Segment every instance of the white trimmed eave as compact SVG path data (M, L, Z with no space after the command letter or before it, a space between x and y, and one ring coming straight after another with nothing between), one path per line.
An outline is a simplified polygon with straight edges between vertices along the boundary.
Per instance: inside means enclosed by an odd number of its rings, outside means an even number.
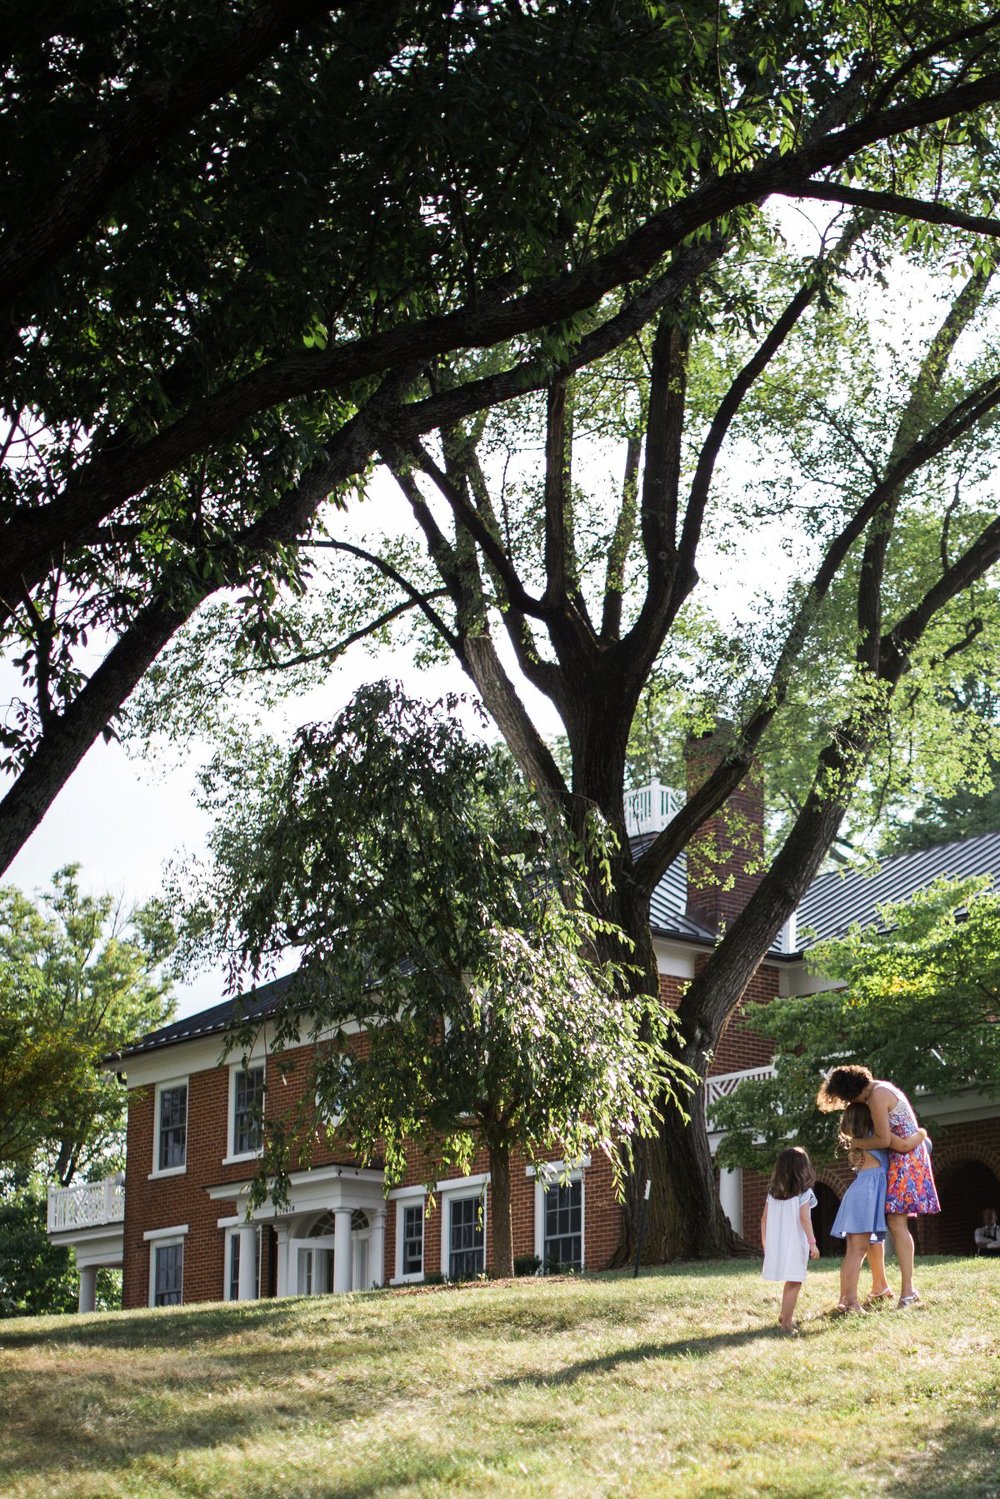
M227 1032L218 1031L204 1037L184 1038L105 1064L104 1071L125 1074L127 1089L151 1086L238 1063L244 1055L239 1048L226 1050ZM280 1055L291 1055L304 1048L331 1039L340 1032L350 1035L360 1032L362 1026L353 1021L313 1033L311 1017L304 1017L300 1024L301 1039L284 1047ZM273 1025L268 1021L261 1028L247 1057L251 1065L265 1062L269 1056L278 1054L273 1051Z
M327 1166L308 1171L292 1173L289 1179L288 1205L277 1208L270 1197L250 1212L254 1222L275 1222L307 1212L333 1210L339 1207L385 1208L384 1173L376 1169L344 1166ZM245 1203L251 1190L252 1179L206 1187L205 1191L211 1201Z
M56 1232L49 1232L48 1237L51 1244L74 1249L77 1269L92 1265L98 1267L119 1267L123 1264L124 1242L123 1224L119 1222L111 1225L82 1227Z

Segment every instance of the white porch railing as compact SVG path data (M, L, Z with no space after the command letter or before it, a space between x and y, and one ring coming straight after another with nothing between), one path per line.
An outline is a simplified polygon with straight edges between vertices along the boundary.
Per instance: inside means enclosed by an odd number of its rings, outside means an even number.
M743 1081L761 1081L775 1076L775 1068L772 1063L744 1071L709 1076L705 1081L704 1090L704 1100L706 1115L710 1121L714 1104L733 1093Z
M64 1188L50 1188L48 1195L48 1229L50 1233L115 1224L124 1221L125 1189L123 1176L119 1174L94 1183L82 1183Z
M677 791L662 785L657 779L647 785L626 793L624 800L627 832L632 836L658 832L665 828L683 804L683 796Z

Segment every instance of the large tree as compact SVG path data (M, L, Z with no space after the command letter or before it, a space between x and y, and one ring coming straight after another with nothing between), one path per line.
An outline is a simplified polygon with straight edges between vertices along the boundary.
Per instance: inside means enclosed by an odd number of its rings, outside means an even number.
M657 391L676 390L678 359L712 266L742 257L748 277L733 313L756 321L753 269L760 205L775 195L846 202L913 223L962 226L987 240L1000 234L985 187L994 151L990 111L1000 92L994 45L1000 19L975 2L722 5L625 0L250 1L235 7L109 3L9 10L0 128L6 159L0 274L4 474L0 500L0 620L26 689L3 734L14 782L0 807L0 858L4 867L165 644L209 595L239 583L257 636L282 640L271 609L276 581L301 586L309 574L293 544L330 494L344 497L378 453L581 369L669 309L656 355ZM691 562L689 535L675 565L650 531L660 581L674 597ZM670 402L657 401L660 449L672 441ZM799 294L808 304L823 283L818 275ZM676 611L654 607L643 628Z
M295 628L317 634L297 660L335 655L344 640L415 608L466 670L537 793L577 839L596 808L618 838L610 885L591 880L594 909L633 942L649 995L658 983L647 908L653 887L766 751L791 733L801 746L795 774L807 770L798 806L752 897L680 1001L680 1059L704 1076L729 1016L835 838L852 797L873 765L890 766L919 738L942 763L940 686L963 671L995 676L996 604L988 575L1000 555L1000 529L989 488L1000 376L993 336L992 269L973 245L946 239L904 247L865 208L823 231L811 252L784 244L780 224L758 220L744 232L744 253L691 280L685 298L663 310L651 335L504 414L448 426L434 445L383 437L381 450L410 508L421 546L360 548L328 526L303 537L303 545L350 560L332 594L350 605L339 636L335 608L312 623L300 611ZM689 726L724 716L715 759L669 826L633 855L626 836L623 797L628 741L652 672L669 672L687 689ZM669 1112L643 1166L653 1182L651 1251L663 1255L717 1253L732 1241L715 1199L704 1119L696 1107L689 1126ZM698 584L742 525L748 538L771 525L775 563L754 613L737 627L713 622ZM569 745L564 775L508 668L510 661L557 710ZM930 315L892 334L893 288L907 272L924 280ZM592 455L586 468L578 455L594 434L618 440L617 496ZM228 670L249 647L236 610L228 635L222 613L212 620ZM742 475L726 452L754 454L756 466ZM982 192L976 161L967 159L966 186ZM958 275L935 274L935 262L947 252Z

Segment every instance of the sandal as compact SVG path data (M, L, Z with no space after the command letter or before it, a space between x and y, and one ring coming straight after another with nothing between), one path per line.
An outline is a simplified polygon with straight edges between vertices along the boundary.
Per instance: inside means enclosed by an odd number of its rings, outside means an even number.
M866 1299L865 1305L870 1307L881 1305L886 1302L894 1299L895 1294L890 1286L878 1293L871 1292Z
M914 1291L904 1296L900 1296L897 1305L897 1309L903 1309L914 1305L920 1302L920 1297L918 1292Z

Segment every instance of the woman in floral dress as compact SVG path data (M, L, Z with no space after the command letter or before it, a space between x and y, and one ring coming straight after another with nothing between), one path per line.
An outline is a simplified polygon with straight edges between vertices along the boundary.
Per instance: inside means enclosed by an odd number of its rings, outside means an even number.
M874 1122L874 1134L869 1137L852 1139L851 1146L858 1150L890 1149L887 1178L886 1223L893 1242L901 1273L900 1307L913 1306L920 1298L913 1284L914 1248L907 1218L940 1212L940 1208L931 1165L930 1142L926 1141L908 1153L901 1152L898 1143L918 1130L915 1113L904 1093L891 1082L876 1080L868 1068L860 1065L847 1065L833 1068L820 1087L817 1105L825 1111L832 1111L853 1102L867 1103Z

